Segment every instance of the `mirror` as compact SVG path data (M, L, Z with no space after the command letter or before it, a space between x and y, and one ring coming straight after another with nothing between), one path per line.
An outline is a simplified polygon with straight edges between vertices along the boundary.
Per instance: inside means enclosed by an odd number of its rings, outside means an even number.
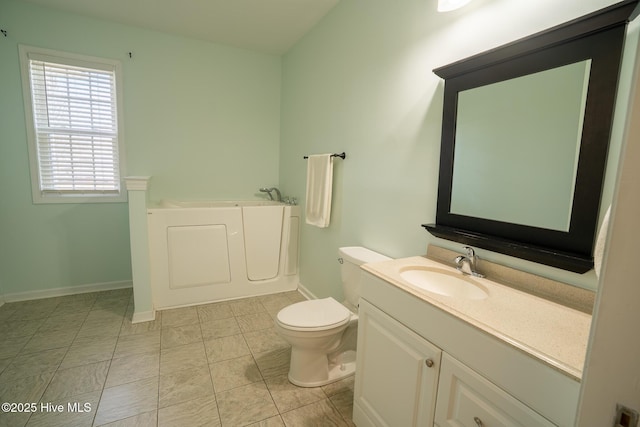
M580 273L593 268L593 249L622 51L627 22L632 18L638 0L623 2L562 25L433 71L445 80L442 137L436 224L422 225L435 236Z
M591 60L584 60L576 63L463 91L458 94L458 102L451 198L451 213L569 232L569 227L589 78Z

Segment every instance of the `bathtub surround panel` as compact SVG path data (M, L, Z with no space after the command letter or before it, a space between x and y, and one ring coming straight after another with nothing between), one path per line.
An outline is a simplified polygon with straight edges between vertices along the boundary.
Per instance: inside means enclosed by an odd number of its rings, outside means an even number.
M280 250L282 239L284 206L242 206L242 213L244 242L247 270L247 276L250 281L266 280L275 278L279 274L280 256ZM289 271L290 267L284 270ZM286 251L288 256L290 251Z
M288 248L285 264L285 275L298 275L299 256L300 216L292 216L290 219L290 236L299 236L294 239L290 238Z
M192 207L157 207L147 209L150 281L149 288L155 309L190 305L292 290L298 286L297 263L298 233L300 210L298 206L273 205L253 206L242 206L253 202L219 202L217 208L215 202L187 203L183 205ZM180 202L170 202L164 206L181 206Z
M179 226L168 226L166 230L168 255L169 285L171 289L201 286L208 284L225 284L231 282L231 275L229 269L229 256L226 224L211 224L209 225Z

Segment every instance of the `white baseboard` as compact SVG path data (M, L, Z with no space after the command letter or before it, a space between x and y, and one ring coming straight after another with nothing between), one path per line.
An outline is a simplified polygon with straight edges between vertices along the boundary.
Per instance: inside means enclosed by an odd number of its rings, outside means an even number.
M305 287L300 283L298 285L298 291L304 296L308 299L318 299L318 297L311 292Z
M71 295L85 293L121 289L126 288L131 288L133 285L131 280L127 281L120 281L100 283L75 286L60 288L41 290L36 290L23 292L4 294L4 302L13 302L39 299Z
M150 310L152 311L140 312L134 312L132 318L132 324L146 322L155 320L155 310Z

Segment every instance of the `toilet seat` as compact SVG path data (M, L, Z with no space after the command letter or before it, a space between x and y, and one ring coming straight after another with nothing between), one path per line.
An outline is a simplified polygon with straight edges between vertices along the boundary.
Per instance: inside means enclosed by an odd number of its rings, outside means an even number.
M348 323L352 314L348 309L331 297L327 298L311 300L296 303L282 309L277 315L277 320L282 327L287 329L301 331L315 331L331 329L341 326Z

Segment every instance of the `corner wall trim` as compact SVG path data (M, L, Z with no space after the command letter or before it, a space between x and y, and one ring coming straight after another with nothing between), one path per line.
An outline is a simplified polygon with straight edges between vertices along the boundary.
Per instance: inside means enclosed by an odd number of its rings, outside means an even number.
M149 182L151 178L150 176L126 176L125 179L126 189L129 191L146 191L148 188Z
M12 293L4 294L4 303L14 302L64 296L84 293L105 291L128 288L132 288L133 285L131 280L125 281L118 281L72 286L60 288Z
M150 310L152 311L140 312L134 312L132 318L132 324L147 322L155 320L155 310Z

